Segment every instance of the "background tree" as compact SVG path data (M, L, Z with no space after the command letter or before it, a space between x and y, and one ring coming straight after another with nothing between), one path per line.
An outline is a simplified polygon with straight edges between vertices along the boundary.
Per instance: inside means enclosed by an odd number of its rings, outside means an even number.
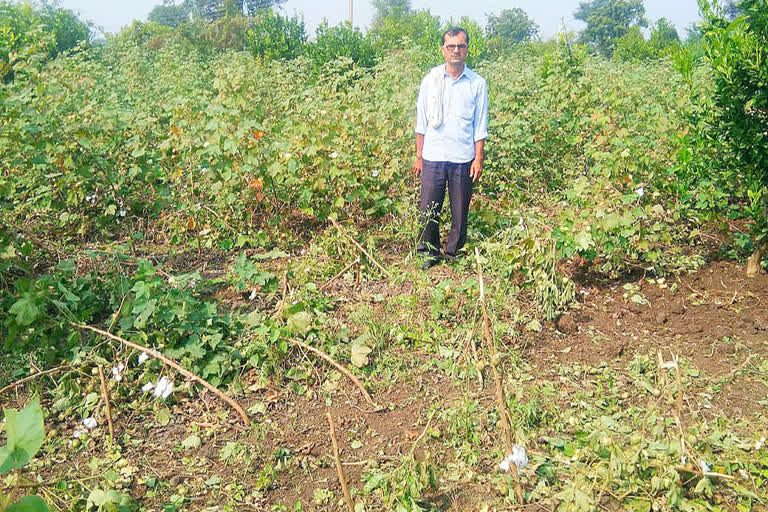
M610 56L618 39L625 35L633 27L644 27L648 25L645 16L645 8L642 0L592 0L590 1L582 1L574 14L575 19L585 22L587 26L581 34L581 41L593 48L603 55Z
M743 13L733 21L728 21L726 11L719 9L717 3L706 0L699 1L704 20L702 31L706 47L706 57L712 67L715 87L713 98L714 107L711 111L712 140L724 143L730 154L722 163L722 171L728 174L730 181L736 181L746 189L747 202L745 206L745 214L751 221L754 249L747 266L747 275L753 275L757 273L768 245L768 135L768 62L764 53L768 45L768 2L764 0L743 0L738 4Z
M148 16L148 21L157 23L161 25L172 27L176 27L182 23L189 21L193 6L191 0L184 0L181 4L177 4L172 0L165 0L163 4L155 6L150 12Z
M411 10L410 0L374 0L372 1L375 12L372 26L377 26L386 18L394 16L399 17L409 14Z
M651 32L650 40L650 44L655 50L659 52L669 47L680 43L680 38L676 28L667 18L661 17L655 24Z
M522 8L513 8L511 9L504 9L497 14L488 15L488 19L486 30L489 46L496 50L506 49L517 44L529 41L538 35L539 27L528 15Z
M233 16L254 15L260 10L281 6L286 0L194 0L194 7L193 11L196 17L208 21L213 21L228 16Z

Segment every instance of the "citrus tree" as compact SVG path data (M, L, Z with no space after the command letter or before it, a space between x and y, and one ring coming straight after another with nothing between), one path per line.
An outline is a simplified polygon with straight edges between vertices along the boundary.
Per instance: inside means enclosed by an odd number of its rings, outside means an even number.
M744 209L752 225L754 251L748 263L747 270L748 275L755 275L768 246L768 89L768 64L763 54L768 44L768 2L764 0L743 0L739 5L742 14L730 22L717 4L708 0L700 0L699 4L704 17L703 33L706 44L706 56L714 72L715 86L713 101L715 108L712 112L712 137L724 144L733 156L722 167L727 170L738 169L737 175L746 189L748 200Z

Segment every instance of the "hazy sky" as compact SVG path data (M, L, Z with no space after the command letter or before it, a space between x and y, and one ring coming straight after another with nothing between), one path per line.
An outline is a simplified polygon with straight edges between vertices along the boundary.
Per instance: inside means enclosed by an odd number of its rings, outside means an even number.
M526 11L540 26L542 37L547 38L555 34L562 19L570 29L578 30L582 26L573 20L572 15L580 0L519 0L512 2L501 0L411 0L412 7L416 9L427 9L444 19L468 16L484 25L488 14L507 8L519 7ZM94 22L108 32L115 32L135 19L145 20L154 5L160 4L161 0L106 1L102 0L61 0L59 5L79 12L84 18ZM281 8L284 14L303 14L310 33L325 16L332 26L348 18L349 0L287 0ZM685 37L685 28L698 19L698 9L696 0L645 0L646 14L650 21L666 16L678 27L681 37ZM369 25L374 11L370 0L354 0L354 25L365 27Z

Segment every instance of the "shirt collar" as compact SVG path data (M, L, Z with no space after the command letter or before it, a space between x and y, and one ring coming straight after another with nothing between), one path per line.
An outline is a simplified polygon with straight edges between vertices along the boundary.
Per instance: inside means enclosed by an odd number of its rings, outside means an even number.
M469 80L469 74L471 71L466 64L465 64L461 74L457 77L455 81L459 80L463 77L467 77ZM442 64L442 68L443 74L445 76L451 77L447 73L447 64Z

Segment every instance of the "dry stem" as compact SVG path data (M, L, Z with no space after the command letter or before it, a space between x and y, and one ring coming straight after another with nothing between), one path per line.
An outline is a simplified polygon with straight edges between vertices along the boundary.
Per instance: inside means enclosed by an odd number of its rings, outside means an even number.
M356 259L346 266L338 273L330 279L323 285L319 289L319 291L322 291L351 268L357 264L359 269L360 261L360 257L356 258Z
M493 372L496 390L496 397L505 445L505 454L512 454L512 431L509 419L509 414L507 409L502 380L497 365L498 358L495 345L491 336L490 321L486 308L482 268L479 255L479 250L476 246L475 253L479 280L480 298L480 304L483 317L483 324L485 337L488 348L491 353L491 364ZM516 495L521 506L524 505L522 490L517 466L512 462L510 466L513 476Z
M114 430L112 416L111 411L111 407L107 385L102 366L100 365L97 367L101 383L101 388L103 399L105 403L105 407L109 430L110 435L110 439L114 442Z
M205 380L184 368L174 361L154 350L129 341L100 329L87 325L72 323L72 325L81 329L92 331L103 336L119 342L129 347L140 351L160 360L180 373L189 379L198 383L219 397L236 410L242 419L245 426L249 426L249 420L247 415L240 405L223 392L209 383Z
M4 392L15 388L24 383L32 380L38 377L46 375L70 368L69 365L63 365L45 371L39 372L29 376L16 381L0 389L0 394L4 393Z
M331 411L327 410L327 419L330 427L330 431L333 448L333 454L338 476L349 512L354 512L354 508L345 477L343 472L335 430L335 423Z
M338 223L332 218L330 218L332 223L339 231L341 233L361 251L368 259L384 273L387 277L391 277L391 274L374 258L370 254L364 247L355 240L342 231Z
M298 340L289 338L288 341L313 353L325 360L349 379L352 381L355 386L359 389L366 399L372 406L377 407L370 395L359 380L351 372L331 358L328 354L316 348L310 346Z

